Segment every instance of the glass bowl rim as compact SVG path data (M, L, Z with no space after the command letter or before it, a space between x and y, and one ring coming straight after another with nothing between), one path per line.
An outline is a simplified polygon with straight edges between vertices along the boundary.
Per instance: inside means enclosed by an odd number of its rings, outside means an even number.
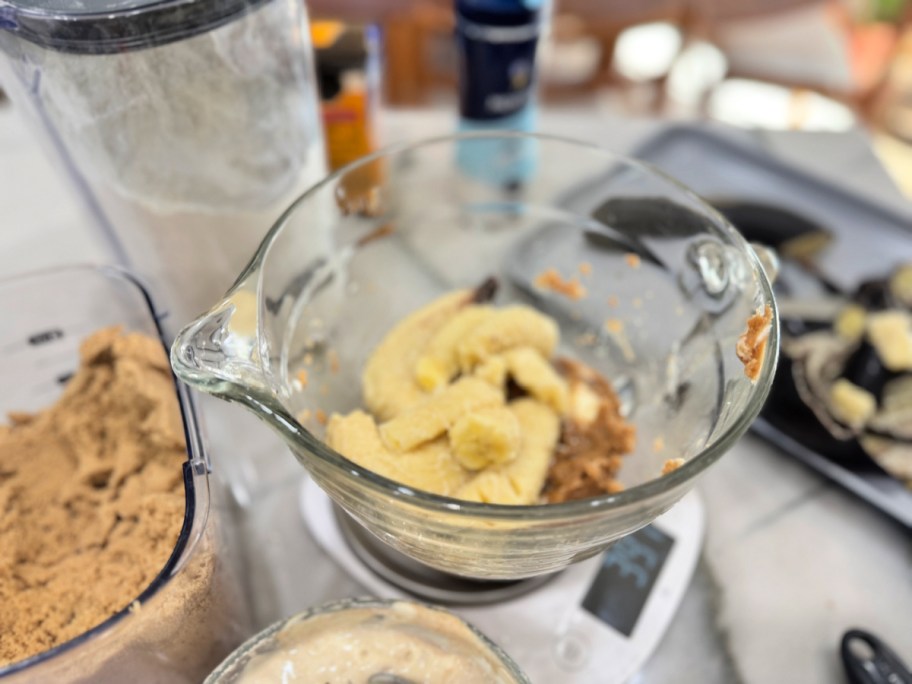
M261 644L293 623L299 623L335 613L353 609L372 608L388 609L397 604L404 604L443 613L455 619L469 630L504 665L520 684L531 684L529 679L510 655L500 646L485 634L471 622L447 608L408 598L382 598L363 596L332 600L307 608L302 611L273 623L248 638L225 658L206 678L202 684L217 684L222 677L242 659Z

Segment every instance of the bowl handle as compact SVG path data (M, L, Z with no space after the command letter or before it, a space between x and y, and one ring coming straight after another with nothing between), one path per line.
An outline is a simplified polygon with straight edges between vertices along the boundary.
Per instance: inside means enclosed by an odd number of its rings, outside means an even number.
M770 284L774 283L778 276L780 268L779 256L774 248L758 242L751 242L749 246L753 249L765 271Z

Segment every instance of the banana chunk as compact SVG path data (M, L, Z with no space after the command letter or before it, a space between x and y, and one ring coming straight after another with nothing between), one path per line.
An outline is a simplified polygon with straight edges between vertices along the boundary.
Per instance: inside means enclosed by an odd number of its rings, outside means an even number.
M867 333L868 339L877 352L885 367L890 371L897 372L912 370L912 314L899 310L888 310L868 315L867 323Z
M567 412L569 403L567 383L556 371L551 363L532 347L520 347L507 351L504 355L508 371L513 380L535 398L544 403L561 415Z
M510 462L516 458L521 438L519 422L513 412L502 406L495 406L466 413L455 422L449 431L450 448L455 458L464 468L474 471L480 470L490 465Z
M877 411L877 401L875 395L844 378L839 378L830 388L829 398L832 412L838 418L854 430L860 430L864 427Z
M426 399L426 395L416 381L414 375L414 368L423 351L441 328L471 302L471 291L461 290L443 296L405 318L386 335L367 361L362 378L364 401L370 412L380 420L388 420L404 410Z
M496 313L492 308L485 306L470 305L461 310L434 335L415 367L415 376L419 385L426 391L432 391L448 383L460 370L457 351L460 344L468 335Z
M463 340L458 349L460 368L466 374L490 357L516 347L527 346L534 348L546 358L551 357L558 343L559 333L557 324L550 318L528 307L522 306L512 306L495 311L491 317L477 327Z
M447 387L444 391L426 398L423 402L404 411L380 427L380 433L385 443L394 451L407 451L422 443L438 437L446 432L460 417L469 412L489 406L503 405L502 393L484 381L473 377L465 377Z
M455 498L476 502L515 505L537 504L545 480L555 446L559 437L560 422L556 413L544 404L533 399L521 399L511 403L508 408L516 417L520 426L522 437L519 453L513 462L489 467L454 492Z
M503 389L506 383L508 370L506 360L503 355L496 355L490 357L484 362L475 368L473 375L487 382L498 389Z
M603 402L597 393L585 381L578 381L570 383L569 396L569 406L567 416L577 424L584 427L591 425L597 418Z
M452 496L471 476L453 457L446 437L428 442L405 454L397 454L389 450L380 437L377 426L372 417L363 411L355 411L345 416L333 415L329 422L326 435L327 443L335 450L364 468L407 486L445 496Z

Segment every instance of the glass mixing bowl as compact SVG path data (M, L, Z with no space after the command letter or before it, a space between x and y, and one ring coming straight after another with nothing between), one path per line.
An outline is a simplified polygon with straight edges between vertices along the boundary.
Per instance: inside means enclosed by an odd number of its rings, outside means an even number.
M337 503L375 535L411 557L441 570L475 578L512 579L552 572L600 552L613 541L645 525L673 505L744 432L760 409L773 378L778 346L778 321L770 283L757 254L725 219L678 182L645 165L588 144L555 137L499 133L450 136L397 147L377 153L336 172L301 196L280 218L226 297L180 333L171 351L175 372L190 385L249 408L281 435L309 474ZM620 476L625 491L561 504L512 506L471 503L417 491L370 472L330 449L321 439L326 415L360 407L360 373L370 352L399 319L449 290L474 287L493 276L499 282L495 303L526 303L554 317L562 328L559 352L590 364L611 380L637 433L637 449L625 458ZM756 381L748 380L735 348L750 316L770 306L772 323ZM537 286L536 277L552 268L564 279L577 279L586 293L576 299ZM683 465L663 477L660 472L668 458L683 458Z
M270 626L244 643L210 674L203 684L242 684L245 680L249 682L278 681L274 674L291 672L309 681L318 679L320 673L300 670L310 664L300 654L318 650L316 643L329 644L335 632L338 663L354 668L365 665L357 653L359 642L370 646L376 635L391 637L383 646L391 646L388 667L367 677L368 684L403 684L414 681L414 673L406 677L396 669L439 661L441 652L453 658L438 667L445 671L435 676L429 673L422 681L451 681L452 669L446 677L446 669L454 665L463 671L462 682L466 679L467 668L455 659L460 658L490 673L484 681L499 684L530 684L529 680L507 654L472 625L444 609L410 601L369 599L345 599L308 610ZM420 652L409 652L405 650L409 642ZM391 641L400 636L404 644ZM422 646L427 646L428 651L422 654ZM327 658L321 658L321 664L326 665Z

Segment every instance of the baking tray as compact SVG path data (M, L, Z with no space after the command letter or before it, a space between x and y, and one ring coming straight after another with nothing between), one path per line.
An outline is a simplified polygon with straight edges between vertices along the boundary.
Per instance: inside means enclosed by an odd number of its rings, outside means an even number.
M665 129L635 148L630 154L679 179L711 203L745 202L771 206L805 219L831 232L835 240L816 262L822 276L839 290L850 291L863 280L882 276L895 264L912 261L912 211L907 215L796 168L727 133L702 126L677 125ZM781 365L771 396L751 431L873 505L912 530L912 492L880 468L853 443L836 445L808 410L805 414L776 398L793 394L783 383L791 383L791 375Z

